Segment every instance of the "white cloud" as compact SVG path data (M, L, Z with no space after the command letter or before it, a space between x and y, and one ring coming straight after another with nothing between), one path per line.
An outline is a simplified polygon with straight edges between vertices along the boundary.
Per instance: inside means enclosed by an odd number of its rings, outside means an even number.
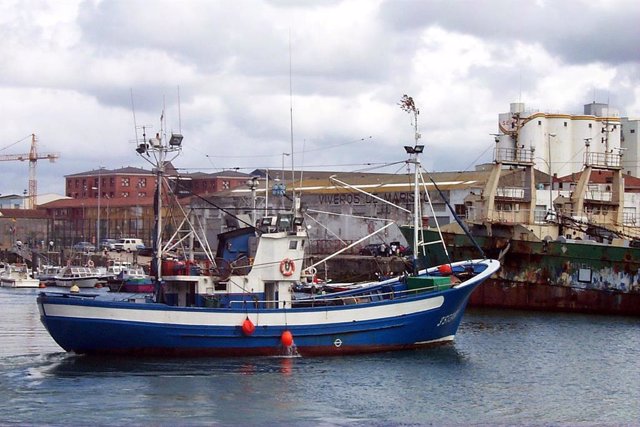
M53 1L5 1L0 4L0 53L5 59L0 65L0 100L5 126L0 147L5 147L33 132L40 137L40 150L61 152L59 163L38 165L39 190L63 192L65 175L101 167L116 168L129 165L148 167L133 151L134 128L131 102L132 91L138 125L151 125L150 134L158 130L160 113L164 106L169 130L183 130L184 152L175 165L190 170L212 171L217 168L281 167L282 153L290 151L290 101L293 105L294 152L305 150L304 164L309 167L360 169L366 164L403 159L402 145L413 142L409 116L396 105L404 93L414 97L421 111L419 122L427 152L424 163L432 170L452 170L470 167L474 161L488 161L498 113L507 111L510 102L521 100L532 106L570 112L581 111L583 103L608 100L627 115L640 115L638 96L637 20L639 9L634 1L549 3L527 3L498 0L488 2L388 1L351 0L324 2L253 1L249 2L191 0L179 2L165 0ZM27 186L28 164L5 162L2 193L21 192ZM28 152L28 140L4 150L0 154ZM178 118L178 85L181 103Z

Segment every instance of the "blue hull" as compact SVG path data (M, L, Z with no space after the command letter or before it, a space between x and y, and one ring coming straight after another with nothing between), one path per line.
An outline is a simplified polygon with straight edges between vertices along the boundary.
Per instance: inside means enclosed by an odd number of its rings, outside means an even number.
M40 293L38 300L42 322L56 342L65 350L81 354L134 354L180 356L216 356L289 355L296 352L302 356L351 354L403 349L442 344L453 340L471 293L478 283L437 292L421 293L405 298L368 303L354 306L303 308L254 310L246 309L184 308L170 307L162 304L106 301L65 294ZM282 318L286 321L257 322L255 331L248 336L243 333L241 323L245 316L255 319ZM304 321L315 317L329 319L348 314L353 314L354 321L322 321L311 323ZM294 346L286 347L281 344L281 335L286 329L293 334ZM234 317L235 324L216 325L213 318ZM158 318L170 319L182 315L186 322L157 321ZM433 304L433 307L414 310L407 307Z

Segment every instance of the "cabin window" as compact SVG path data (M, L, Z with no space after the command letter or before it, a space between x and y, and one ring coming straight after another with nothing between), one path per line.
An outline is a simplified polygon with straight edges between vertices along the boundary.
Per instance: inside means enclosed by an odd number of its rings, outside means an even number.
M578 281L581 282L586 283L590 283L592 280L592 270L589 268L580 268L578 274Z
M592 124L590 122L588 125L588 128L592 128Z
M542 123L539 119L538 124L538 125L542 125Z
M279 214L277 218L277 221L276 226L279 232L280 231L285 231L290 229L293 218L293 214Z
M295 240L293 240L289 242L289 249L292 250L296 250L297 248L297 243L299 243Z
M564 123L564 127L567 127L567 123L566 120Z

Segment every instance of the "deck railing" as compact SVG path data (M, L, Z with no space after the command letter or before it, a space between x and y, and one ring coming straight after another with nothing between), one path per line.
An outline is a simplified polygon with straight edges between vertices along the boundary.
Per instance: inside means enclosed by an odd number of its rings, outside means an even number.
M290 305L286 302L275 300L265 300L229 301L230 308L254 308L259 307L288 308L308 308L330 306L341 306L377 302L381 302L393 299L404 298L426 292L432 292L438 290L438 285L432 285L419 288L396 291L383 292L373 291L368 291L367 293L357 294L357 289L351 294L332 297L328 294L322 294L305 298L295 299L290 302Z

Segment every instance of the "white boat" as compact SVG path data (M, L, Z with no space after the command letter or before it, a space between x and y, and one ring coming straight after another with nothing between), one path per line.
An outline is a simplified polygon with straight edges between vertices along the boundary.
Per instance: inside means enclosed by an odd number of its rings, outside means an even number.
M55 281L56 277L60 272L62 268L61 266L51 265L44 265L39 268L37 275L36 273L36 278L45 285L55 285Z
M132 266L134 267L129 267L122 269L120 273L118 274L117 278L122 281L133 280L144 280L149 279L152 277L146 273L143 267L139 266Z
M6 264L4 270L0 276L0 286L4 287L21 288L38 288L40 285L40 280L32 277L26 264Z
M80 288L91 288L95 287L99 280L97 274L91 267L74 266L72 265L64 267L56 277L55 282L56 286L61 287L72 287L74 284Z
M107 268L106 274L109 281L116 279L119 274L125 269L128 269L132 267L132 263L127 261L113 260L115 261L111 261Z

